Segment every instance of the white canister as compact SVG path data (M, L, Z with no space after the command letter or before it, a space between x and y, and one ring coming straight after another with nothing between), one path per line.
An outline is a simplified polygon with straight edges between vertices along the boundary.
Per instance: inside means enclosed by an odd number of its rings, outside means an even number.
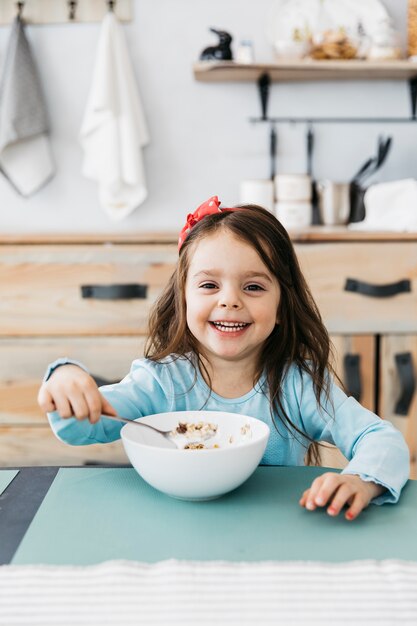
M278 219L287 230L294 230L310 226L312 222L312 206L311 202L286 202L280 201L275 204L275 213Z
M275 176L275 194L278 201L298 201L310 201L312 196L312 184L311 177L306 174L279 174Z
M240 183L240 204L256 204L272 212L274 211L274 185L272 180L268 179L255 179L251 180L245 180Z

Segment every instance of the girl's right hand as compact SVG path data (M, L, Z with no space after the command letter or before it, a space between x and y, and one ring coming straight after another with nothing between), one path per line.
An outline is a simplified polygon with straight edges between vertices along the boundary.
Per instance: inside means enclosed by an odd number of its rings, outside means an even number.
M101 394L93 378L81 368L76 365L69 364L60 366L55 370L47 381L42 384L38 394L38 404L44 412L58 411L62 418L75 417L80 420L87 419L93 424L99 421L101 414L118 415L115 410Z

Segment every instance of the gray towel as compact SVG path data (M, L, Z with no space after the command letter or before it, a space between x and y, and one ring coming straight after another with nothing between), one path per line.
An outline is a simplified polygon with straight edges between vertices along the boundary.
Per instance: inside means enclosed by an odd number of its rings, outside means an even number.
M48 117L37 70L25 33L22 20L17 16L13 23L0 85L0 170L21 195L29 195L41 187L54 173L47 134L49 130Z

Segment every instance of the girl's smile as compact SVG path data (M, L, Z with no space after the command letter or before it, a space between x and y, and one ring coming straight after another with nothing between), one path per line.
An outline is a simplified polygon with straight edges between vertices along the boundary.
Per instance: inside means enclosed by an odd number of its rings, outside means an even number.
M240 334L246 330L249 327L250 323L245 323L234 321L225 321L217 320L215 321L209 322L213 327L215 331L222 333L226 333L229 335L233 335Z
M199 343L201 351L210 362L229 361L242 364L246 363L250 371L255 370L257 358L265 341L273 330L277 322L277 314L280 298L280 290L278 282L265 265L254 248L227 231L222 231L201 240L195 246L188 271L186 286L187 323L190 330Z

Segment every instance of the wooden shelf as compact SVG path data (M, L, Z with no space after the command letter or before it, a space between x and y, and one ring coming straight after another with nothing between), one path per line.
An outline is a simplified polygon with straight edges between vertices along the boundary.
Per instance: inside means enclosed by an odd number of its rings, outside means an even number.
M30 245L97 244L178 244L178 234L172 231L148 232L110 233L0 233L0 245ZM291 239L296 242L317 241L315 242L356 241L417 241L417 232L373 231L363 231L350 229L344 226L311 226L295 231L290 231Z
M386 61L343 60L337 61L318 61L310 59L299 61L287 61L259 64L242 64L229 61L202 61L194 64L193 69L195 80L203 82L255 82L262 74L267 73L272 81L279 82L340 80L404 80L417 79L417 64L406 60Z

